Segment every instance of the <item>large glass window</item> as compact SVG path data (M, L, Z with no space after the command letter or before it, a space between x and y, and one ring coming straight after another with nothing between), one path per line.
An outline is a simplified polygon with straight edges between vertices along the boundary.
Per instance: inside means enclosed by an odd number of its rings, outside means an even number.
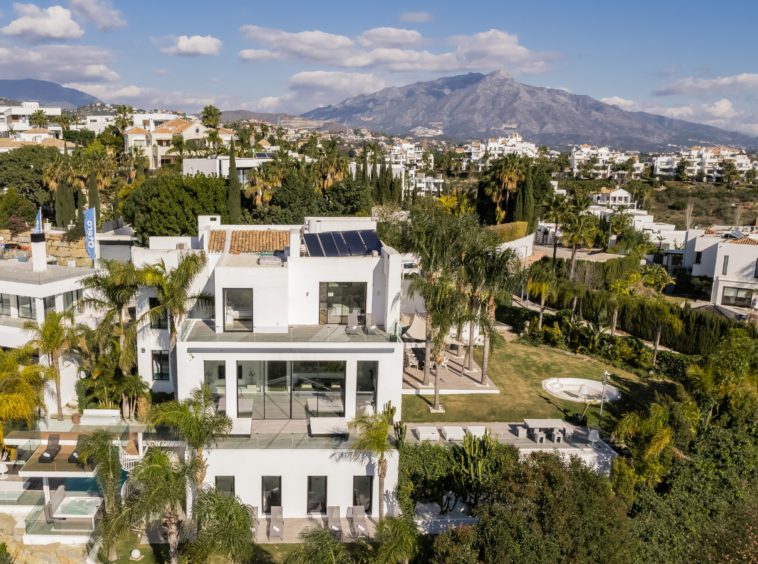
M152 351L152 365L153 379L154 381L169 380L169 351L163 350L158 351Z
M64 311L69 309L74 306L82 299L83 295L83 291L81 289L73 291L63 293L63 305Z
M150 321L150 327L153 329L168 329L168 314L167 312L162 316L154 320L152 318ZM158 298L152 297L149 300L149 309L152 310L156 308L160 305Z
M47 314L51 312L55 312L55 296L49 296L44 298L43 297L44 310L44 314L47 318Z
M210 387L214 400L216 411L220 413L226 413L226 386L225 361L206 360L204 363L204 383Z
M237 331L253 331L253 289L224 289L223 293L224 301L224 332Z
M272 506L273 507L281 506L281 477L263 476L262 479L262 501L263 513L270 514Z
M29 319L36 319L36 306L35 299L25 296L17 296L18 304L18 313L19 317Z
M363 322L366 311L366 298L367 284L363 282L321 282L319 292L319 324L348 324L348 313L357 313L359 317L359 322Z
M267 363L264 361L237 361L237 385L238 395L237 400L238 418L246 418L265 419L264 392L264 388L266 380L266 373Z
M722 275L726 275L728 271L729 256L724 256L723 266L722 271Z
M264 417L267 419L288 419L292 417L291 408L291 385L289 374L291 363L284 361L266 361L265 379L263 391L264 397ZM305 417L294 417L300 419Z
M234 476L215 476L215 484L216 490L227 496L231 497L235 496L235 480Z
M0 315L11 316L11 294L0 294Z
M308 479L307 506L307 513L317 513L326 514L327 508L327 476L309 476Z
M376 396L378 369L378 361L357 361L357 368L356 408L357 414L367 414L375 412L376 408Z
M739 307L750 307L753 290L731 287L724 287L723 296L721 305L727 305Z
M342 361L293 361L292 366L292 418L297 419L315 417L345 417L345 395L346 363Z
M372 503L372 489L373 476L354 476L353 485L353 506L363 506L367 515L371 515Z

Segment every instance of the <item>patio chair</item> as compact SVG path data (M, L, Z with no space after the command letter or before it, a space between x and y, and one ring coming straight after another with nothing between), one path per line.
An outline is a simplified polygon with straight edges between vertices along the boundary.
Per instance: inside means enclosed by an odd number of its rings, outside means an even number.
M599 433L597 430L593 429L594 430L591 430L588 437L588 441L593 447L596 446L596 445L600 438L599 437Z
M83 441L87 436L83 434L79 434L77 438L77 443L74 451L70 454L68 458L68 462L72 464L79 464L79 454L81 450Z
M60 452L61 448L59 444L60 436L59 434L51 434L48 438L47 446L45 450L38 459L40 463L51 463L54 459L56 455Z
M366 518L365 509L363 506L354 506L348 509L348 518L351 528L351 532L354 538L361 536L368 536L368 527Z
M564 431L564 437L565 441L571 444L572 442L574 430L573 427L566 427Z
M333 536L339 540L343 539L342 538L342 527L340 515L340 506L329 506L327 512L327 524L329 531Z
M550 440L555 443L562 443L563 439L563 435L561 431L557 430L553 430L549 435Z
M439 363L438 368L441 368L448 369L449 357L445 355L441 363Z
M527 438L528 430L526 427L522 426L517 426L516 428L517 434L517 438L521 439L522 438Z
M375 313L366 313L365 318L365 327L367 334L372 335L377 335L377 329L375 317Z
M271 506L271 513L269 533L269 539L278 538L283 542L284 529L283 512L282 506Z
M541 443L544 444L546 440L546 435L543 431L538 431L534 433L534 438L538 445L539 444Z
M417 358L415 354L411 352L406 352L405 356L407 365L407 367L412 368L419 369L419 363Z
M359 335L360 333L358 318L358 313L348 313L347 318L347 325L344 331L349 335Z

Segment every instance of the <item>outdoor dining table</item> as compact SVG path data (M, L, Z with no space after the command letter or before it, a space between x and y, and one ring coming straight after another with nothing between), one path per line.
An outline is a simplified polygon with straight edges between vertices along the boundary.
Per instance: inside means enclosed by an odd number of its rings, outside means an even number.
M548 433L552 433L556 431L565 429L565 422L559 419L524 419L524 423L530 433L534 434L544 429L548 431Z

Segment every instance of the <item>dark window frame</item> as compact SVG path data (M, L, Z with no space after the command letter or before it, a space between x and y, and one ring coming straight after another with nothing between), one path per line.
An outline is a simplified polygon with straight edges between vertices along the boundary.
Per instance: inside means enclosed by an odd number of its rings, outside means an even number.
M702 251L696 251L695 264L701 264L702 262Z
M168 311L163 318L156 320L150 319L150 329L163 329L167 330L169 328L168 319ZM160 304L157 297L148 297L149 303L149 309L151 310L159 306Z
M235 476L215 476L214 483L216 490L230 497L235 497L236 493L235 488ZM226 480L231 480L231 491L226 491L219 487L219 479Z
M727 275L728 270L729 256L730 255L725 255L724 258L722 270L722 275Z
M0 315L5 316L11 316L11 294L4 293L0 293Z
M306 513L309 514L319 513L323 515L327 514L328 500L328 476L308 476L307 479L306 504ZM314 509L311 509L311 492L317 493L312 489L311 480L314 478L324 478L323 501L323 511L318 511Z
M278 479L278 487L279 491L278 494L279 506L282 502L282 489L283 489L281 476L261 476L261 495L262 493L261 503L262 513L270 516L272 504L267 505L265 496L266 492L264 482L267 478L269 479L273 478Z
M725 286L722 291L722 296L721 305L726 305L736 307L750 307L752 300L752 294L750 294L746 297L740 297L739 292L752 292L752 290L748 288L744 288ZM732 303L725 302L726 296L725 295L727 290L734 290L735 292L734 298L727 298L734 301Z
M151 357L151 365L153 381L166 381L170 380L170 373L169 350L153 350ZM156 364L155 360L156 354L160 355L159 366L164 367L164 355L165 357L165 368L166 366L165 377L163 371L156 373Z
M17 296L17 306L18 314L19 318L27 319L36 320L36 299L26 296ZM29 316L21 314L22 308L22 299L29 300L29 308L31 311L31 315Z
M360 505L356 496L356 479L369 479L369 501L368 508L366 511L366 515L371 515L373 508L373 497L374 475L364 475L360 476L353 476L353 495L352 499L354 507Z

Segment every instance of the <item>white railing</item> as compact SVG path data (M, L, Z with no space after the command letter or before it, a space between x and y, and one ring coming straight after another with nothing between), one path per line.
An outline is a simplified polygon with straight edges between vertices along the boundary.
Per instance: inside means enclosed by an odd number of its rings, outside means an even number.
M121 492L121 498L124 499L130 495L134 490L135 489L134 485L131 481L127 479L122 485Z
M135 466L142 458L140 455L134 455L128 454L119 444L119 459L122 467L126 472L131 472Z

